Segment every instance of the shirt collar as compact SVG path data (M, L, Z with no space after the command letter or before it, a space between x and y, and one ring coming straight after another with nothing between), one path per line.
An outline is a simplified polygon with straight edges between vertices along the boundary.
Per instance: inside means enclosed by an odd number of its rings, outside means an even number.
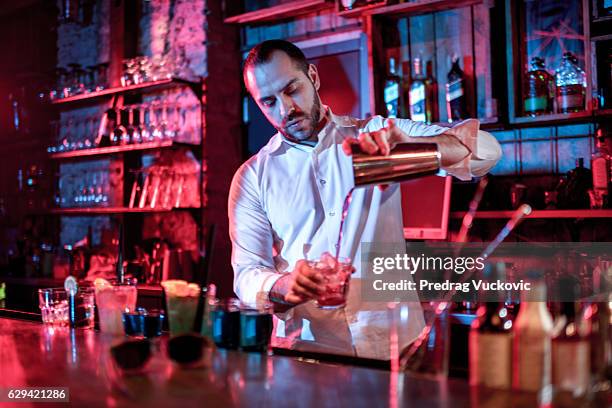
M304 144L294 142L289 140L279 132L276 133L271 142L270 147L270 153L273 153L277 150L284 144L288 146L297 148L297 149L309 152L315 149L319 146L323 144L334 128L339 127L351 127L356 126L358 120L347 116L339 116L334 114L328 106L323 105L323 107L329 120L319 132L317 136L318 143L314 146L311 146Z

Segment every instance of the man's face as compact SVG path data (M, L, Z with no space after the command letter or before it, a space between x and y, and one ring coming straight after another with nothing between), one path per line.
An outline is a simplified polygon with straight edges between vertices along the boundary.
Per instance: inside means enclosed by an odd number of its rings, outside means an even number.
M314 134L321 115L321 106L318 93L319 83L318 73L312 64L307 75L297 67L288 55L281 51L275 51L268 62L249 68L246 73L246 84L247 88L270 123L288 139L296 141L315 140Z

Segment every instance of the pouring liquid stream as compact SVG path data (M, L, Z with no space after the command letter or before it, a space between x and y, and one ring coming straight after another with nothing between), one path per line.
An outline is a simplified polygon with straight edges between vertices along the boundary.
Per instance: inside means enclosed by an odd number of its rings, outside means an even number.
M350 205L354 188L351 188L345 198L343 205L340 224L338 237L336 245L335 257L336 265L340 264L339 263L339 255L342 241L344 224Z

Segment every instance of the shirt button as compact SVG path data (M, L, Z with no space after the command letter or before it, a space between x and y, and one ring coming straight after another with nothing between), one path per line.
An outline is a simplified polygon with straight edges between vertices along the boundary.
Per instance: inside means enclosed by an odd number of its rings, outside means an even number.
M329 216L333 217L334 215L335 217L335 212L331 211L333 212L329 212Z
M327 184L326 183L326 180L322 179L320 179L320 183L323 185Z

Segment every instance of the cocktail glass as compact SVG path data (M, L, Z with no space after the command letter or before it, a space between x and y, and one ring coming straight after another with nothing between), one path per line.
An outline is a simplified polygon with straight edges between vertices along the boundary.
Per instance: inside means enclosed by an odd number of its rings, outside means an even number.
M323 276L325 284L325 291L317 298L315 302L318 307L322 309L335 309L343 307L346 303L346 296L348 292L350 277L353 269L351 260L346 258L336 258L326 253L318 260L307 262L311 268L319 272Z
M43 324L60 325L67 325L69 317L68 310L68 303L66 291L61 288L49 288L45 289L39 289L39 305L41 312Z
M169 330L171 336L193 332L200 293L200 288L198 284L192 283L182 280L168 280L161 283L165 292Z
M67 325L69 322L69 305L67 293L64 288L47 288L45 289L39 289L39 305L41 312L43 323L53 325ZM75 316L79 327L93 328L94 318L94 295L93 290L89 287L80 287L75 297Z
M95 299L98 310L100 330L104 333L116 335L123 335L124 331L122 315L126 309L135 309L137 297L136 279L126 279L122 282L114 281L109 281L99 278L94 281L95 293Z

